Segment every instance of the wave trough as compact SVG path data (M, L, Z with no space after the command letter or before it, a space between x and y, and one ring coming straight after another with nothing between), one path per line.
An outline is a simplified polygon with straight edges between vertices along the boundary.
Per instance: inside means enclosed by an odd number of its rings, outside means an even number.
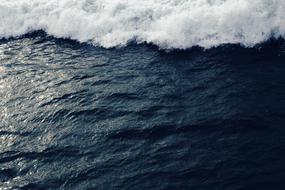
M209 48L225 44L239 44L250 47L272 38L285 38L285 0L257 0L253 1L247 0L145 0L141 1L129 0L42 0L1 0L0 11L0 38L18 37L27 33L39 30L43 30L49 35L61 38L68 38L82 42L86 42L107 48L127 45L131 41L138 43L149 43L154 44L164 49L186 49L195 46L199 46L205 48Z

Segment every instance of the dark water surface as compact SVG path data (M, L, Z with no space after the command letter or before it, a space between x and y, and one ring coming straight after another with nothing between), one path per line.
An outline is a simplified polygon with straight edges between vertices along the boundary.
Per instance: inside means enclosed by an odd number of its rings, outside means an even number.
M201 189L206 190L275 189L285 189L285 64L284 41L276 41L263 44L260 48L248 49L236 46L228 46L205 51L197 49L167 53L145 45L132 45L123 48L107 50L66 40L55 39L38 33L20 39L2 40L0 44L0 189L131 189Z

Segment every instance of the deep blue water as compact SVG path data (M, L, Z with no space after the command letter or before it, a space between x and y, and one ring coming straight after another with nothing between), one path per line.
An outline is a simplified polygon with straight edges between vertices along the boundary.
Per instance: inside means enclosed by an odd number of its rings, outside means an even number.
M283 40L271 41L254 48L248 49L233 44L204 51L198 48L185 51L178 50L167 52L148 45L133 45L109 50L67 40L51 38L39 33L35 33L21 38L0 41L0 189L147 189L240 190L285 189L285 63L285 44Z

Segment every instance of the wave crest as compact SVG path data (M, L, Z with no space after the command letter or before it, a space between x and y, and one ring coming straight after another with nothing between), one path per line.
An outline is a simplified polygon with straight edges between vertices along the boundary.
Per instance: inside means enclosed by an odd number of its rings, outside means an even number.
M285 0L257 0L253 1L247 0L144 0L140 1L130 0L32 0L2 0L0 7L0 37L4 38L15 37L37 30L44 30L47 34L62 38L68 38L76 40L80 42L89 42L93 44L107 48L118 46L124 46L130 41L134 40L138 43L152 43L159 46L160 48L169 49L175 48L184 49L194 46L209 48L223 44L240 44L250 47L272 38L285 37Z

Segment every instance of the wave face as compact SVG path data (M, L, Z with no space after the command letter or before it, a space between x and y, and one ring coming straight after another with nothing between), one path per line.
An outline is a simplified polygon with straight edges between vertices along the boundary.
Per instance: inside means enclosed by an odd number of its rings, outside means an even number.
M137 43L152 43L164 49L170 49L174 48L185 49L195 46L199 46L205 48L209 48L223 44L241 44L245 46L250 47L267 40L273 38L285 37L285 0L257 0L253 1L249 0L144 0L140 1L130 0L12 0L1 0L0 9L0 38L17 37L36 30L43 30L49 35L61 38L68 38L82 42L86 42L107 48L119 46L125 46L128 42L133 41Z

